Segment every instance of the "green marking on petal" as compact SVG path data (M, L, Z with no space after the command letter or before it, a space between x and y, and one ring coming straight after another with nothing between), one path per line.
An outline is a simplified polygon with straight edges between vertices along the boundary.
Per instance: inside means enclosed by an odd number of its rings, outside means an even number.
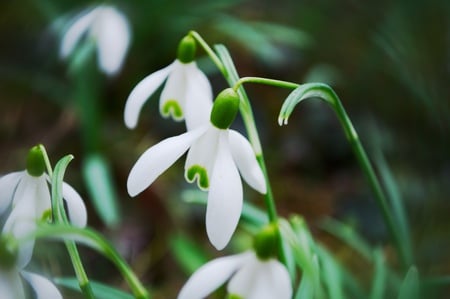
M40 146L35 146L30 149L30 150L27 157L26 167L28 174L35 177L40 177L45 171L45 167L46 169L44 155Z
M177 120L181 120L183 117L183 111L181 107L177 101L175 100L169 100L165 102L161 110L161 112L164 117L168 117L172 116L173 119Z
M203 167L199 165L193 165L187 170L186 175L187 180L191 183L192 183L196 180L197 180L197 184L199 188L204 190L208 189L209 185L209 181L207 173L207 170Z
M228 294L226 298L229 299L244 299L244 298L237 294Z
M12 236L10 235L3 235L1 236L0 237L0 269L4 269L7 270L12 269L15 265L17 260L18 254L18 243L16 239Z
M51 222L52 218L52 210L50 209L48 209L44 211L41 218L41 221L45 223L47 222Z

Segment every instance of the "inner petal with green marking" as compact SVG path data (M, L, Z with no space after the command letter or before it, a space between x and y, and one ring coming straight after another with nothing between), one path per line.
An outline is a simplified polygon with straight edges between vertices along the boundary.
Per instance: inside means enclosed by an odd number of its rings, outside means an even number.
M172 116L173 119L179 120L183 119L183 112L182 108L176 100L172 99L173 100L168 100L164 103L162 107L161 112L164 117L168 117Z
M191 183L193 183L196 179L198 187L204 190L207 190L209 186L209 181L207 171L205 168L197 164L190 166L186 173L187 180Z

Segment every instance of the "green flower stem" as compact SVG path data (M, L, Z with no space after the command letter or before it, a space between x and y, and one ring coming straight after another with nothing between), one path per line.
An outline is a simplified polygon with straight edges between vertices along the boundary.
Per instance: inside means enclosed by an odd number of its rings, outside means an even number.
M222 74L226 77L226 73L227 73L226 69L224 65L220 59L216 54L209 46L203 38L197 32L193 30L189 32L189 35L193 37L199 44L204 50L214 63Z
M52 202L53 222L56 224L70 224L64 208L62 193L62 187L65 170L73 157L72 155L67 155L60 160L55 167L55 175L51 177L52 183L51 187L52 197ZM95 297L87 275L85 271L79 254L74 241L65 241L66 246L77 278L81 289L84 296L89 299L95 299Z
M51 165L50 160L48 156L47 152L44 146L45 145L39 144L38 146L42 153L44 158L44 160L46 167L48 175L51 178L53 174L53 171Z
M48 237L65 239L70 238L78 241L102 254L110 260L117 268L127 282L136 299L150 299L149 294L126 262L111 244L98 233L88 228L78 228L73 226L60 224L48 225L45 224L40 226L36 232L32 236L28 236L28 238L34 237L37 238Z
M259 77L242 77L234 84L233 88L236 92L244 83L253 83L269 85L279 87L293 89L297 88L300 84L279 80L271 79Z

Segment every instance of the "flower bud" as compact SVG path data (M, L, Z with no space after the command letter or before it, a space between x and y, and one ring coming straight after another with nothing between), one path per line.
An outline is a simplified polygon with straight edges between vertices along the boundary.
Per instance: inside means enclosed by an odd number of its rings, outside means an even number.
M41 146L35 146L30 149L30 150L27 157L26 167L28 174L32 176L39 177L45 172L45 162L44 155L40 147Z
M279 234L277 225L272 223L266 226L254 237L253 244L254 249L259 259L264 260L277 256L278 242Z
M194 61L195 56L196 52L196 43L195 39L191 36L187 34L180 42L178 46L177 53L177 59L181 62L186 64L191 62Z
M240 100L239 95L232 88L228 88L224 90L217 96L212 108L210 119L211 123L216 127L220 129L228 129L236 117L239 110L239 106Z
M7 235L4 235L0 236L0 269L4 269L8 270L13 268L16 263L18 256L18 245L17 241L14 237Z

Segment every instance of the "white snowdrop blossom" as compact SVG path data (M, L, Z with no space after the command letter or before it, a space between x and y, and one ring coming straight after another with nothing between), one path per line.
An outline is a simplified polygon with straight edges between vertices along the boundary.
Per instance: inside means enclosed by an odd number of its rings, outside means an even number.
M187 36L180 42L179 49L179 57L169 65L149 75L137 84L131 92L126 102L124 112L124 121L126 126L131 129L135 128L137 124L140 112L143 106L147 100L165 81L165 85L160 95L159 108L161 115L166 118L170 117L177 121L185 119L186 123L187 129L190 130L208 121L210 111L212 104L212 89L208 79L204 73L199 69L196 63L193 59L195 52L195 42L191 37ZM188 51L188 55L184 54Z
M227 287L227 292L235 298L250 299L291 299L293 293L289 274L286 268L277 260L272 258L263 260L259 259L253 251L248 251L241 254L218 258L207 263L202 266L193 274L182 288L177 298L180 299L200 299L205 298L215 290L229 280Z
M99 68L105 73L109 75L115 75L121 68L125 59L130 44L131 36L131 32L129 23L125 15L114 7L107 5L102 5L87 10L78 15L72 22L62 38L60 49L60 56L65 59L72 53L82 38L86 35L96 43Z
M1 298L8 299L26 299L22 278L31 286L34 291L36 298L41 299L51 298L52 299L63 299L62 295L51 281L44 277L24 270L25 266L29 263L26 261L25 265L16 255L17 253L18 257L25 255L20 252L24 249L21 247L13 247L17 244L14 237L11 237L10 233L4 230L0 240L0 250L2 254L0 257L0 282ZM17 229L23 233L28 229ZM28 247L23 250L28 251ZM18 223L19 226L24 223ZM23 235L17 237L25 237Z
M2 234L10 234L16 238L23 236L32 231L36 228L37 222L48 216L51 212L51 198L46 174L36 176L30 175L26 170L8 174L0 178L0 215L10 209L10 213L8 216L4 225ZM63 196L67 209L69 219L72 224L78 227L82 227L86 226L87 220L87 212L83 201L79 194L67 183L63 183ZM31 257L34 245L34 240L30 239L29 241L21 245L18 265L22 267L28 263Z

